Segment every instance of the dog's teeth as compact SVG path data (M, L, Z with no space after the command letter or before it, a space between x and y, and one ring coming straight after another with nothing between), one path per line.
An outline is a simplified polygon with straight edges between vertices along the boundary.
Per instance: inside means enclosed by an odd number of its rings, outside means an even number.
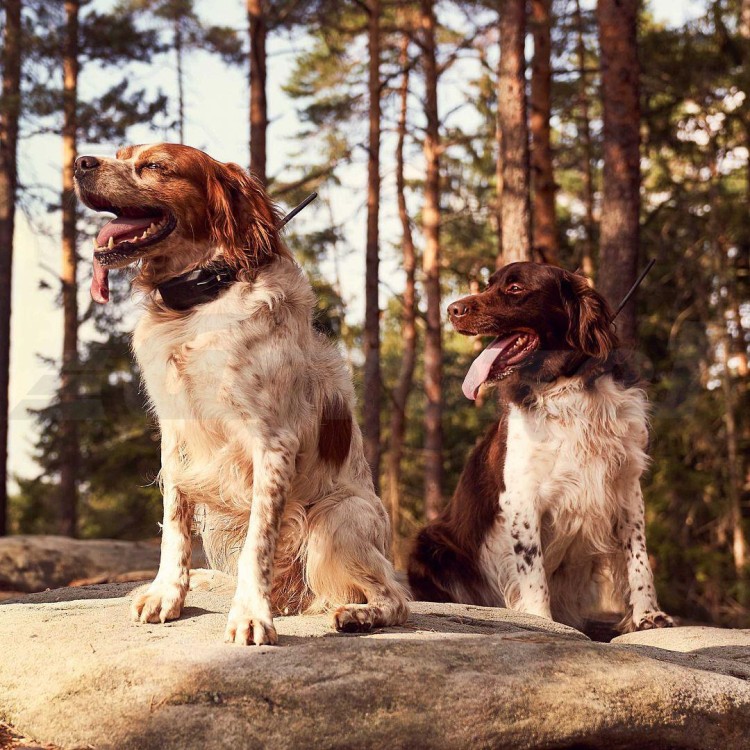
M92 241L93 247L95 251L98 250L98 246L95 238L93 238Z
M140 238L140 239L144 239L148 236L149 232L149 230L145 230L147 231L144 231Z
M148 230L147 231L153 232L157 230L157 226L155 223L151 223L151 224Z
M110 250L114 248L114 242L113 237L110 237L107 245Z

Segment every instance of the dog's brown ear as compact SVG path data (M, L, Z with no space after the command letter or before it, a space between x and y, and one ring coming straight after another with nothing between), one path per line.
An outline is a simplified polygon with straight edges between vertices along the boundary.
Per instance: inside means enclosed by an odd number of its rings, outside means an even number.
M570 322L566 340L572 347L593 358L604 359L620 344L612 324L613 313L605 299L590 287L586 278L577 274L566 274L562 284L563 298Z
M277 255L287 253L280 240L278 227L280 222L280 217L275 207L258 181L237 164L217 164L208 176L207 193L207 204L212 242L222 247L225 260L237 268L249 270L260 267Z

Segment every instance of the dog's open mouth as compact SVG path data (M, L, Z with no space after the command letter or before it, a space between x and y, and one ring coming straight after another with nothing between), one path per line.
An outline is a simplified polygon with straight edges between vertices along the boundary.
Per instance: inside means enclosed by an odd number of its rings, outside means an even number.
M507 336L499 336L488 345L473 362L464 380L462 389L465 396L471 400L475 400L482 384L489 382L503 379L521 364L529 358L539 345L539 338L534 333L527 331L516 331Z
M87 195L85 201L88 205L96 210L114 213L116 217L103 226L94 241L95 257L102 266L110 267L126 263L142 253L146 248L161 241L175 229L176 222L173 216L167 211L161 208L142 206L131 206L117 207L96 196Z
M93 241L94 251L94 276L91 289L93 300L102 303L107 302L109 298L108 269L124 266L134 262L148 251L150 247L164 240L176 228L176 220L171 213L162 208L143 206L116 206L101 196L81 191L81 198L88 206L97 211L114 213L115 217L103 226Z

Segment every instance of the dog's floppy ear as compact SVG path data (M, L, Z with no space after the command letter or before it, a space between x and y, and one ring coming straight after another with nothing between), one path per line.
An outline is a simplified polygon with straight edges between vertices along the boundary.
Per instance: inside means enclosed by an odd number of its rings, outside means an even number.
M212 241L223 248L223 254L228 263L236 268L250 270L260 267L277 255L286 253L280 240L278 227L280 222L280 217L275 207L258 181L238 165L216 163L207 175L207 206Z
M564 304L570 320L566 340L574 348L593 358L604 359L618 346L619 342L612 325L613 314L606 300L589 286L587 279L581 275L566 273L561 283L561 288Z

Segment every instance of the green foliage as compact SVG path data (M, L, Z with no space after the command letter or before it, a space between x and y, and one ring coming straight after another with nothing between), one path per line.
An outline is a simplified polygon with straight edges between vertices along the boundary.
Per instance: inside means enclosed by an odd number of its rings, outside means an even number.
M294 233L289 234L286 240L295 257L305 270L309 277L318 301L314 312L313 323L316 328L333 339L342 339L346 342L349 333L345 317L345 306L338 283L331 283L320 271L320 264L329 254L337 252L337 247L342 241L340 232L334 226L323 230L301 235Z
M80 396L72 414L63 414L58 399L34 414L40 429L40 437L35 450L35 458L42 471L35 479L19 479L20 494L11 500L11 519L17 531L27 533L54 533L56 526L56 477L59 471L60 441L60 425L63 418L77 418L81 451L80 475L81 479L80 533L82 537L99 537L136 539L156 535L161 514L160 493L156 482L159 469L159 446L157 429L149 415L129 344L129 335L118 331L120 322L105 310L96 310L96 328L106 338L87 343L81 359L78 376Z
M24 47L26 51L24 70L22 115L33 132L60 133L62 125L62 60L65 17L63 1L45 2L35 0L27 4L24 19ZM163 49L154 31L141 28L138 15L135 11L102 13L83 6L79 22L79 63L82 71L88 64L100 69L121 68L131 62L148 62ZM127 75L89 100L79 100L78 121L80 137L90 142L123 140L129 127L141 122L152 122L166 110L166 97L159 92L151 99L143 89L132 90Z
M728 66L727 44L742 48L746 43L726 30L737 26L718 4L711 16L680 29L664 29L644 19L642 38L644 122L646 128L644 184L648 198L644 203L643 232L644 256L657 258L656 267L639 298L643 344L652 376L650 394L654 403L652 456L653 470L647 489L651 551L657 561L657 578L664 603L677 613L727 624L748 623L746 571L737 571L732 560L730 493L732 481L728 468L727 410L731 408L738 423L738 450L746 472L750 447L747 371L725 369L719 353L724 345L747 361L748 336L738 322L750 296L747 209L750 192L746 163L738 156L749 144L746 126L748 81L745 66ZM748 535L748 486L737 487L744 502L744 532ZM725 378L735 403L727 403L721 384Z
M162 22L164 32L171 32L172 36L170 40L163 39L158 30L150 29L149 34L160 38L159 46L154 49L155 52L162 52L174 47L176 42L175 35L179 35L179 43L186 49L201 49L220 56L227 64L241 64L245 58L242 41L236 30L228 27L208 24L201 19L196 11L194 0L122 0L115 9L115 13L128 15L149 13L156 19Z

